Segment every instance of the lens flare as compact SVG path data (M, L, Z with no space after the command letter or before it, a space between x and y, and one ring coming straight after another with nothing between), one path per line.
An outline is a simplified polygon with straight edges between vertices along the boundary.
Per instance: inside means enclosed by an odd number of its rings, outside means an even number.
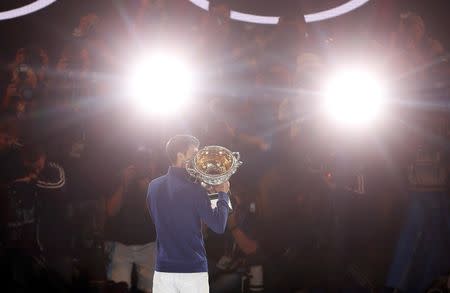
M141 60L132 71L129 77L128 91L127 95L130 96L139 110L151 114L162 114L164 115L178 112L185 104L192 94L193 88L193 77L186 63L185 63L174 55L161 53L157 53L149 57L139 59Z
M359 126L366 125L371 122L380 115L385 101L385 91L384 87L380 81L368 72L359 70L346 70L338 73L332 78L325 89L325 110L338 122L347 125L352 125Z

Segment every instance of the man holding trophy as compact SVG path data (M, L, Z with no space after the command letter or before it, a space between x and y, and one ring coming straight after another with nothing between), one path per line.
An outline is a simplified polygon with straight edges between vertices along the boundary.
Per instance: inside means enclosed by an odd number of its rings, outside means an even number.
M156 264L153 285L153 293L166 293L177 292L188 293L192 292L209 293L207 261L202 232L202 222L216 233L224 233L226 226L227 220L230 209L228 192L230 187L228 180L240 165L239 155L219 146L206 147L198 152L199 142L195 137L187 135L177 135L169 140L166 146L166 151L171 163L167 174L155 179L150 183L147 196L148 207L157 231L157 251ZM216 207L212 208L210 198L205 187L214 192L217 199Z

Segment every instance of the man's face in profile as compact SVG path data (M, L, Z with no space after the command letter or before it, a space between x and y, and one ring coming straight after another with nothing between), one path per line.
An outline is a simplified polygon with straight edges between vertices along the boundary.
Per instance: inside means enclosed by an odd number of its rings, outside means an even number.
M185 159L185 161L187 161L194 157L195 155L198 151L198 147L197 147L193 145L192 144L186 152Z

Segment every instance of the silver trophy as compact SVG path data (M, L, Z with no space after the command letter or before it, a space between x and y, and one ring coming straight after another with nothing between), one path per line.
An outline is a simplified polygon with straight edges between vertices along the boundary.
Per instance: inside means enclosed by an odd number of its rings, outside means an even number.
M189 175L202 184L207 190L211 191L214 186L227 182L229 179L243 163L240 160L240 154L237 152L232 152L226 148L221 146L206 146L197 152L195 156L186 163L186 169ZM209 193L210 200L211 198L212 207L215 207L218 197L217 193ZM231 203L229 203L229 207L231 208Z

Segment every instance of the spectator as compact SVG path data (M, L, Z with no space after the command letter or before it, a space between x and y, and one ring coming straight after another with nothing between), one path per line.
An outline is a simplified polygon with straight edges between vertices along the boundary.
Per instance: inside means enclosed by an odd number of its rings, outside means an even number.
M49 270L67 283L71 282L73 271L71 243L73 239L73 232L70 221L70 206L71 202L68 197L65 170L61 165L53 161L47 160L45 166L40 175L36 184L39 197L39 237L43 255ZM60 232L55 234L55 230Z
M87 37L95 31L96 27L100 20L98 16L94 13L90 13L81 17L78 25L73 31L72 35L75 37Z
M400 21L398 30L392 37L392 45L395 47L407 50L420 50L425 44L425 24L421 16L411 12L405 12L400 15Z
M8 112L14 114L19 117L23 117L29 110L29 108L35 97L38 79L32 66L32 64L20 63L16 68L13 74L13 78L6 91L2 104L3 110Z
M106 232L106 237L113 245L111 262L108 274L109 279L115 282L125 282L130 289L131 285L131 276L133 265L135 265L138 277L138 288L146 292L151 292L152 288L156 248L156 232L148 211L146 207L146 193L149 182L156 176L156 167L154 158L150 157L148 153L141 151L137 155L133 164L123 170L119 181L115 190L106 201L106 210L108 218Z
M238 292L241 288L243 279L249 271L251 266L261 266L262 262L260 249L257 241L255 217L255 203L245 202L240 192L236 188L232 196L233 208L233 213L229 215L227 232L223 235L218 235L208 230L207 249L209 257L210 289L212 293Z
M218 31L224 34L224 37L227 37L230 32L231 27L230 14L230 7L226 2L222 1L212 1L210 5L210 13L209 24L214 26L211 29Z
M417 70L418 67L426 65L427 60L428 42L428 38L426 34L425 24L421 16L411 12L405 12L400 15L400 20L398 30L391 35L391 49L394 55L389 57L389 61L395 65L394 71L398 74L398 78L402 78L405 83L404 88L409 92L421 92L422 89L426 87L427 70Z
M49 57L47 50L43 48L39 48L39 52L40 62L41 67L37 69L38 81L41 83L46 84L48 80L48 74L50 62Z
M307 28L306 23L303 17L295 15L290 15L281 18L279 26L277 27L273 37L271 38L270 45L271 49L283 53L279 56L285 59L291 59L295 57L306 45L308 39Z
M450 242L449 236L449 201L447 193L448 175L448 159L439 147L424 138L419 138L419 144L416 144L416 151L410 162L407 175L409 188L409 206L398 241L394 257L387 280L387 287L396 288L406 292L422 292L428 288L433 281L448 273L450 269L449 261L450 257L448 246Z
M305 192L307 186L304 181L305 175L299 172L300 167L289 165L285 162L280 162L265 173L260 182L260 191L258 195L257 205L260 209L261 220L264 227L264 237L261 241L267 260L265 272L267 277L266 287L269 292L290 292L295 288L300 288L304 285L302 275L297 272L304 267L298 265L302 260L302 253L307 247L310 255L311 253L311 247L314 243L305 221L306 217L304 204ZM297 174L297 176L292 176L289 174Z
M39 236L40 208L42 201L42 194L40 190L44 188L60 187L64 180L60 173L57 178L49 181L42 178L43 171L46 169L46 154L38 147L27 146L21 150L21 161L16 167L18 171L18 176L10 181L1 199L4 203L2 204L4 219L2 226L5 232L4 247L6 248L5 255L2 259L2 268L6 270L2 275L8 277L4 278L9 282L10 288L25 288L24 291L32 291L38 289L50 290L50 288L39 286L47 286L42 278L46 276L46 269L44 260L42 257L42 249Z
M27 51L28 52L26 48L19 48L16 52L15 58L13 62L11 62L8 66L10 73L10 77L11 81L13 80L15 75L16 75L16 72L15 72L17 68L20 64L26 63L26 60L28 55Z
M12 131L11 127L6 123L0 127L0 188L6 187L11 181L19 176L17 173L20 172L17 167L20 165L20 149L22 146L18 139L17 135Z
M226 65L228 65L226 61L232 58L233 36L232 25L229 17L230 13L230 7L225 2L219 1L213 1L210 5L210 13L202 18L199 25L198 32L207 38L201 42L208 45L204 47L205 51L204 54L209 57L209 66L215 70L216 70L217 74L222 75L227 71ZM224 76L220 76L221 79L225 78Z

